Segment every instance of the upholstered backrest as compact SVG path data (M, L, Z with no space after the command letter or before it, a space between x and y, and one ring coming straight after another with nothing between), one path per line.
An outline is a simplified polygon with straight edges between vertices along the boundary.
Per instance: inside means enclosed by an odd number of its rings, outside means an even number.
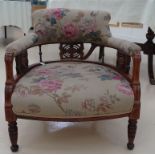
M90 11L74 10L61 8L57 8L55 9L46 9L35 11L33 14L33 24L35 32L36 33L38 34L40 43L41 42L49 42L58 43L63 42L67 43L74 42L86 42L102 44L106 42L107 40L111 35L109 27L109 22L111 17L109 13L102 11Z

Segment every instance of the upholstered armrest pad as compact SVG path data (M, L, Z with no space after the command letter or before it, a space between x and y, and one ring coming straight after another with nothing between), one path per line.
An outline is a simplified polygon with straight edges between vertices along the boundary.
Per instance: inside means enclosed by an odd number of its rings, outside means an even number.
M126 52L125 53L131 56L136 55L134 54L142 49L137 45L136 44L129 41L124 40L112 37L108 38L108 40L106 46L117 49L122 52Z
M14 55L15 56L19 54L24 50L32 46L36 43L38 39L38 35L34 33L31 33L27 35L9 44L6 48L6 52L13 53Z

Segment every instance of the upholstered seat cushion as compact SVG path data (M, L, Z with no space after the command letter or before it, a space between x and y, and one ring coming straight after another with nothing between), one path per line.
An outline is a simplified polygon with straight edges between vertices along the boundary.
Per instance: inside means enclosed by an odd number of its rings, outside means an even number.
M34 68L27 73L24 77L20 79L15 87L12 97L13 110L17 115L28 116L45 117L64 118L85 117L107 116L111 116L115 115L124 114L131 112L133 106L134 100L133 92L128 81L120 74L108 67L102 65L85 62L55 62L49 64L38 66Z

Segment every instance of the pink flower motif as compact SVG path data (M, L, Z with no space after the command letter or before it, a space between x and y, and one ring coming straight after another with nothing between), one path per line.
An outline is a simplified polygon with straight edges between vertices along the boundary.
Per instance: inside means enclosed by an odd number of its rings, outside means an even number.
M63 28L64 35L68 38L73 38L77 36L79 31L77 27L76 28L75 24L71 23L67 24L65 24Z
M58 80L41 80L43 81L39 81L41 82L39 83L41 87L47 91L51 92L56 91L61 88L62 84L62 82Z
M123 78L121 76L117 75L116 74L113 78L113 80L121 80Z
M64 11L62 9L58 8L54 9L48 9L45 15L46 20L50 20L51 16L52 17L58 20L62 19L62 18L64 15Z
M117 86L117 90L128 96L132 96L133 95L133 91L132 90L129 86L121 84L118 84Z
M46 69L42 68L44 69L37 69L36 72L37 74L42 75L49 75L53 74L53 71L49 70L51 69Z
M59 8L55 9L54 9L53 13L56 19L59 20L63 17L62 14L62 10Z

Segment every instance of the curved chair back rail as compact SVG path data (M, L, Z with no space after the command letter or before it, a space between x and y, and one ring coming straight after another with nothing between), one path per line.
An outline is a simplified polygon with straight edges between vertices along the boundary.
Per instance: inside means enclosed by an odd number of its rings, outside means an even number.
M112 37L109 27L110 14L106 12L96 11L71 10L67 9L46 9L44 10L36 11L33 16L34 32L29 34L10 44L6 48L5 60L6 66L5 104L5 109L6 119L9 123L9 132L12 145L11 149L14 151L18 151L17 138L17 127L16 120L19 118L40 120L49 121L89 121L109 119L124 117L129 117L128 134L128 138L129 140L127 145L128 149L133 149L134 145L133 143L135 136L137 119L139 119L140 113L140 85L139 76L141 56L140 55L140 47L135 44L128 41L115 38ZM105 47L115 48L117 52L132 58L133 62L133 68L130 76L124 69L101 62L93 62L88 59L96 48L99 47L100 51L104 52ZM60 60L56 61L44 61L42 57L44 51L42 51L42 46L48 44L53 44L55 43L60 43L59 50ZM29 66L28 55L31 50L27 50L35 46L39 47L39 62ZM84 52L84 47L85 43L91 43L90 49L86 52ZM14 76L13 69L14 58L16 63L16 76Z

